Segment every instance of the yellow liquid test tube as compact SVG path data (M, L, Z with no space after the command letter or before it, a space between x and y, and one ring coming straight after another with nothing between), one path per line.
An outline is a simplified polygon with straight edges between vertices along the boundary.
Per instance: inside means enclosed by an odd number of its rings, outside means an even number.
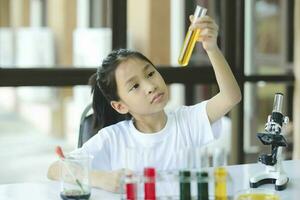
M200 30L201 29L196 29L198 30L192 30L194 31L188 30L180 53L178 60L179 65L183 66L187 66L189 62L191 55L197 40L199 36ZM201 17L205 15L207 11L207 9L197 6L194 13L194 18L192 24L197 20L197 18Z
M215 182L215 200L228 200L227 195L227 173L226 169L222 167L217 167L214 172Z

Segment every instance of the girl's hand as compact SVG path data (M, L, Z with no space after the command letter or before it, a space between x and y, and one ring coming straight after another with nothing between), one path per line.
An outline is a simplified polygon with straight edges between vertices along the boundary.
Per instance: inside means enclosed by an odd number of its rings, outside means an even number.
M199 38L196 40L202 42L203 47L206 51L210 51L216 49L217 47L218 49L217 44L218 26L213 19L208 16L202 16L204 17L197 18L194 24L191 24L190 28L189 26L189 30L193 30L200 29L200 31ZM190 17L190 21L192 22L194 18L192 14Z
M112 171L92 171L91 174L91 180L92 186L98 187L107 191L115 193L119 193L122 192L121 187L120 189L121 179L125 174L131 174L132 172L128 170L122 169L118 170Z
M121 178L124 172L124 170L115 170L117 171L103 172L99 173L98 180L100 180L100 183L97 184L99 187L110 192L116 193L120 193L121 192L120 189Z

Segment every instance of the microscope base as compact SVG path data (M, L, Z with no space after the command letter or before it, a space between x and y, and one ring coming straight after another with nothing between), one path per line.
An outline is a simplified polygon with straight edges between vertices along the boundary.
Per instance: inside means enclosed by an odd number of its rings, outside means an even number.
M267 184L272 183L270 184L275 184L275 189L278 191L284 190L287 186L287 184L289 180L286 174L279 174L278 172L274 173L274 172L272 173L264 173L251 178L250 181L250 187L252 188L256 188L260 186L260 185Z

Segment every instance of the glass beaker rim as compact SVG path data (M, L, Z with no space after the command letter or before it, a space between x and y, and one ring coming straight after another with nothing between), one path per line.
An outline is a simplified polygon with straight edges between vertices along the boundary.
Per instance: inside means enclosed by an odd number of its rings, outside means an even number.
M236 196L244 194L263 194L274 195L278 195L278 192L274 190L266 188L250 188L246 189L242 189L238 191L237 192Z

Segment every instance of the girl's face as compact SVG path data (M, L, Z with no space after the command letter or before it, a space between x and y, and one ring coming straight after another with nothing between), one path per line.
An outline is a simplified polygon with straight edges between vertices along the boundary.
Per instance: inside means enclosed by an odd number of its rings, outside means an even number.
M122 62L117 68L115 72L116 81L117 85L117 91L121 101L112 101L112 106L119 112L123 114L129 112L132 116L154 114L162 111L169 99L167 87L163 79L157 70L149 63L140 59L134 58L130 58L127 60Z

